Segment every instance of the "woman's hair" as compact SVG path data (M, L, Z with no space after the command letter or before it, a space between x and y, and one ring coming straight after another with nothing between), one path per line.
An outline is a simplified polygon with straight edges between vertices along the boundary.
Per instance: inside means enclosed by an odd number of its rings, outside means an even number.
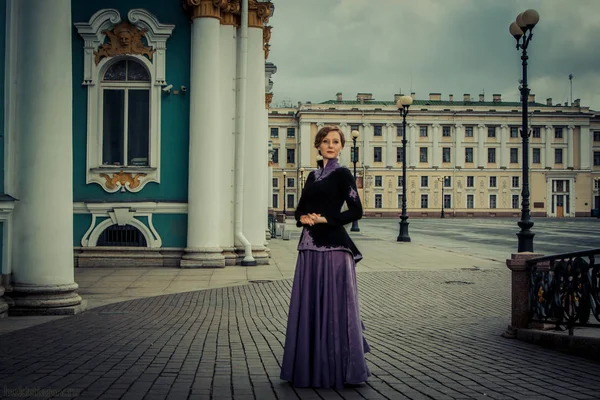
M318 148L328 134L329 132L334 131L338 132L339 134L342 147L344 147L345 143L345 138L343 133L340 127L333 125L328 125L321 128L316 135L314 143L315 148Z

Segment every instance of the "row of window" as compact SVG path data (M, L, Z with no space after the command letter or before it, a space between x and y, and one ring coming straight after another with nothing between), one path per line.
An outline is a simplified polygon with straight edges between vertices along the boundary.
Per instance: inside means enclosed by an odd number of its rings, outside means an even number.
M383 147L373 147L373 162L383 162ZM442 163L451 163L451 147L442 147ZM541 148L532 148L532 164L541 164ZM465 163L474 163L474 148L468 146L465 150ZM514 164L519 163L519 148L510 148L510 163ZM428 147L419 147L419 161L423 163L428 162ZM554 164L563 164L563 149L558 148L554 150ZM496 163L496 148L487 148L487 159L488 163ZM287 163L295 163L295 149L287 149L286 159ZM396 162L403 163L403 151L402 147L396 147ZM272 161L279 164L279 149L275 148L273 151ZM600 166L600 152L594 152L594 166ZM351 160L355 160L354 148L351 148ZM358 148L357 152L356 156L358 156Z
M379 175L374 175L374 187L383 187L383 176ZM421 176L420 179L421 188L429 188L429 176ZM474 188L475 176L466 176L466 188ZM520 185L520 176L513 176L511 179L511 188L518 188ZM489 176L489 188L497 188L497 176ZM448 176L445 176L443 182L444 187L448 188L452 188L452 177ZM286 181L286 188L295 188L296 179L288 177ZM396 176L397 180L397 187L403 187L403 176ZM279 178L275 177L272 180L272 184L274 188L279 188ZM567 191L568 189L568 180L567 182ZM561 189L556 191L562 191Z
M510 128L510 138L516 138L520 137L520 127L512 126ZM554 127L554 136L557 140L563 138L564 127ZM422 124L419 128L419 137L428 137L428 126ZM487 126L487 136L495 139L497 127L495 126ZM374 125L374 136L383 136L383 125ZM442 137L451 137L451 126L442 126ZM296 138L296 128L292 127L287 127L287 138ZM541 138L541 127L532 127L532 134L533 138ZM473 137L474 126L465 126L465 137ZM271 138L279 138L279 127L271 127ZM600 131L593 131L593 140L596 142L600 142ZM403 135L403 126L399 125L396 126L397 136L402 137ZM351 130L359 130L359 125L351 125Z
M295 207L295 194L287 194L285 208L294 209ZM379 209L383 208L383 194L374 194L374 208ZM475 195L471 194L466 194L466 209L474 209L475 200ZM425 209L429 208L429 194L422 194L420 200L420 208ZM489 209L497 209L497 195L492 193L489 197ZM511 198L512 200L512 208L516 209L520 208L520 195L514 193ZM444 194L444 208L452 208L452 194ZM273 204L275 208L279 208L279 194L275 193L273 196ZM402 194L397 194L397 208L402 208Z
M295 138L296 136L296 128L292 127L288 127L287 130L287 138ZM272 127L270 130L270 134L271 138L278 138L279 136L279 128L277 127Z
M563 205L566 198L567 213L569 206L569 198L570 180L552 180L552 190L553 196L557 196L558 200L557 205ZM289 192L286 197L286 208L295 208L295 194ZM383 194L378 193L374 194L375 208L383 208ZM443 194L444 208L452 208L452 194ZM466 194L466 208L470 209L474 208L474 194ZM489 194L489 208L493 209L497 208L497 194ZM429 208L429 194L421 194L421 208ZM519 208L520 194L512 194L512 208L515 209ZM273 193L273 203L276 208L279 208L279 193ZM518 188L519 184L519 176L512 177L512 188ZM474 176L467 176L467 187L474 187ZM444 177L444 187L451 187L452 184L451 177ZM421 187L428 187L428 177L424 175L421 179ZM497 182L496 177L492 176L489 180L490 187L497 187ZM402 208L402 194L397 194L398 208ZM293 187L295 182L293 178L288 178L288 186ZM398 186L402 186L402 177L398 175ZM273 178L273 184L276 188L278 184L277 178ZM378 178L381 187L381 176L375 176L376 186ZM595 181L595 189L598 189L600 180ZM552 212L554 212L554 200L552 203Z

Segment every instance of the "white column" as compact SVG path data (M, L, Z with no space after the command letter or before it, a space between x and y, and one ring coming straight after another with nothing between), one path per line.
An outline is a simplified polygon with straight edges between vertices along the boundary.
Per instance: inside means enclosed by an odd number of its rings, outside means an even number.
M408 162L407 166L412 167L416 167L419 161L419 156L417 148L417 138L418 126L412 122L408 127L408 135L407 140L408 138L410 146L407 150L407 154Z
M457 168L462 168L464 165L464 147L463 145L465 129L462 124L455 124L455 146L454 163Z
M235 26L230 24L226 25L221 24L220 28L219 49L220 79L221 83L220 103L222 135L219 135L220 147L224 149L235 149L235 122L236 110L235 106L236 74L236 31ZM226 265L236 265L236 259L234 240L234 201L221 201L219 205L220 237L219 243ZM221 151L218 156L220 165L218 173L221 177L220 181L216 183L219 187L219 198L224 199L234 199L235 160L233 151Z
M78 287L74 280L73 243L72 124L72 99L71 0L40 2L33 0L19 0L18 5L18 61L19 69L15 76L18 88L15 136L17 142L15 195L20 200L16 202L14 215L13 292L9 295L14 301L14 307L9 312L16 315L57 314L72 314L83 310L81 297L74 292Z
M393 142L396 132L395 125L391 123L386 123L386 139L385 164L388 167L394 167L396 164L396 156L395 147L393 146Z
M592 167L591 163L592 149L592 143L589 126L580 126L580 169L591 169Z
M511 151L507 148L508 140L508 136L509 129L508 125L502 125L500 128L500 168L507 168L509 163L509 151Z
M300 141L298 145L297 152L298 152L297 156L299 161L299 166L307 168L315 168L316 166L311 165L311 158L310 156L312 147L311 140L310 129L311 123L308 121L300 121Z
M477 164L479 168L484 168L487 163L487 155L485 149L485 143L487 136L486 125L482 124L478 124L478 135L477 140L478 138Z
M371 142L373 135L373 125L366 123L368 124L363 124L363 131L361 135L363 139L363 147L362 164L370 167L373 163L373 156L372 151Z
M350 127L346 122L340 124L340 127L344 135L345 141L345 145L341 152L339 157L339 161L340 165L346 166L349 168L352 166L350 154L351 156L351 149L353 144Z
M552 151L553 131L553 126L546 126L545 129L544 139L545 141L545 153L544 168L553 168L555 160L554 159L554 155Z
M248 58L246 128L245 153L244 193L243 214L243 233L252 245L253 256L258 264L268 264L268 257L264 243L267 215L265 195L267 191L264 178L267 174L267 165L265 161L268 157L266 144L267 140L267 122L265 118L265 83L263 39L263 32L262 28L250 26L248 30ZM287 132L283 131L284 136L287 137Z
M571 125L567 127L567 168L572 170L574 166L573 162L574 150L573 135L574 137L574 126Z
M440 167L441 160L441 156L440 154L441 150L439 145L440 133L440 125L436 123L432 125L432 148L431 163L432 167L436 168Z
M222 200L216 193L220 193L221 169L214 166L220 165L219 156L223 152L214 150L222 147L221 101L220 96L223 91L220 85L220 20L215 18L206 17L193 19L191 44L190 109L188 209L188 227L187 246L181 261L181 268L206 267L225 267L225 259L220 246L221 230L220 211Z

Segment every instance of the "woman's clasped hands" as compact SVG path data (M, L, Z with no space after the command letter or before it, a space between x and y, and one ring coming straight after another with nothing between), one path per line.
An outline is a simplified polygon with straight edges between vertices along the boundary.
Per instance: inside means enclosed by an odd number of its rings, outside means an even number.
M300 217L300 221L302 224L312 226L316 224L323 223L327 223L327 219L319 214L313 213L309 213Z

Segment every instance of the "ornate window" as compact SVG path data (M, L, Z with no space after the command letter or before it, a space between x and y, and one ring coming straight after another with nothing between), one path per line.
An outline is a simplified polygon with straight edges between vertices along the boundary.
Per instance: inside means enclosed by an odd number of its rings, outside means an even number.
M149 167L150 113L150 75L144 66L134 59L122 59L115 62L107 69L101 82L101 113L102 117L100 120L102 136L102 166L140 166Z
M98 183L106 192L127 191L139 192L149 182L160 183L160 123L162 87L166 85L165 76L166 42L175 26L162 24L152 14L142 9L130 9L125 22L116 9L105 9L97 12L86 22L74 24L84 40L84 80L81 84L88 87L87 147L86 183Z

